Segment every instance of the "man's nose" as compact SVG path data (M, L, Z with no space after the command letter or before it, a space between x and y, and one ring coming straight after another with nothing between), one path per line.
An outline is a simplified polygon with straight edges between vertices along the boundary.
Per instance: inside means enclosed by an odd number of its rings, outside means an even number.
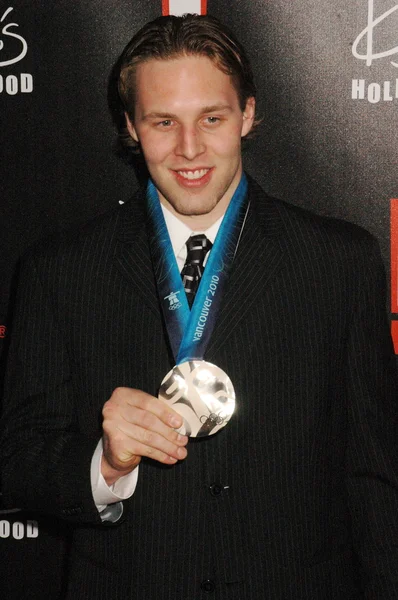
M200 130L193 126L189 127L182 126L179 130L175 152L178 156L182 156L188 160L192 160L205 151L205 147Z

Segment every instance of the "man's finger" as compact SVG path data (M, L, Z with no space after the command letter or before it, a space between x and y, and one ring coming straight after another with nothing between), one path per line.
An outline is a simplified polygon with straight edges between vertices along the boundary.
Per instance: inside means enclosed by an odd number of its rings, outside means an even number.
M165 424L174 429L178 429L183 423L181 416L163 401L140 390L129 388L116 388L111 396L110 401L115 400L116 403L124 405L127 404L134 407L139 408L155 415Z
M124 449L132 455L138 455L144 446L145 452L144 456L150 456L152 459L155 452L175 458L175 460L183 460L187 454L187 450L182 446L178 446L162 435L152 430L142 428L142 427L130 424L124 424L123 422L118 425L118 429L126 438L124 442ZM187 440L186 436L180 436L182 439L181 443Z
M155 432L171 442L178 445L185 445L188 441L187 436L182 435L163 422L158 416L151 412L135 407L130 407L123 416L126 422L130 424L136 425L149 432ZM121 422L121 426L127 435L130 435Z

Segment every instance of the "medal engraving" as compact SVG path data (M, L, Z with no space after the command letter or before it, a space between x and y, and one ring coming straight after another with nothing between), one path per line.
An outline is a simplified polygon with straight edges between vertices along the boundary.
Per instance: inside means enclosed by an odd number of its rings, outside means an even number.
M183 424L178 431L190 437L202 437L214 434L228 423L235 409L235 392L231 381L225 372L218 367L203 360L191 360L176 366L169 372L163 380L160 387L158 397L168 404L183 417Z

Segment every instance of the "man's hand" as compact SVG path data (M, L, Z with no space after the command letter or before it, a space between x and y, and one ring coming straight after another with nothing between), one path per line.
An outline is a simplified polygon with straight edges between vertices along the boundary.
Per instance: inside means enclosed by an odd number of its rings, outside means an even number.
M162 463L171 465L186 457L187 453L185 446L188 441L187 436L182 436L174 430L182 426L182 417L160 400L140 390L121 387L115 389L110 399L103 406L103 453L101 471L108 485L112 485L116 480L132 471L139 463L144 455Z

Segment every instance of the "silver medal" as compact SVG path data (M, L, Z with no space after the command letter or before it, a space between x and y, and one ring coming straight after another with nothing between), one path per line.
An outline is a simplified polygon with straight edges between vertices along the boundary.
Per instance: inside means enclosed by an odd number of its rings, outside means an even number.
M225 426L229 421L235 409L235 392L231 381L225 372L215 365L203 360L191 360L175 366L166 376L163 380L160 387L158 397L167 403L183 417L183 424L178 431L190 437L200 437L212 435Z

